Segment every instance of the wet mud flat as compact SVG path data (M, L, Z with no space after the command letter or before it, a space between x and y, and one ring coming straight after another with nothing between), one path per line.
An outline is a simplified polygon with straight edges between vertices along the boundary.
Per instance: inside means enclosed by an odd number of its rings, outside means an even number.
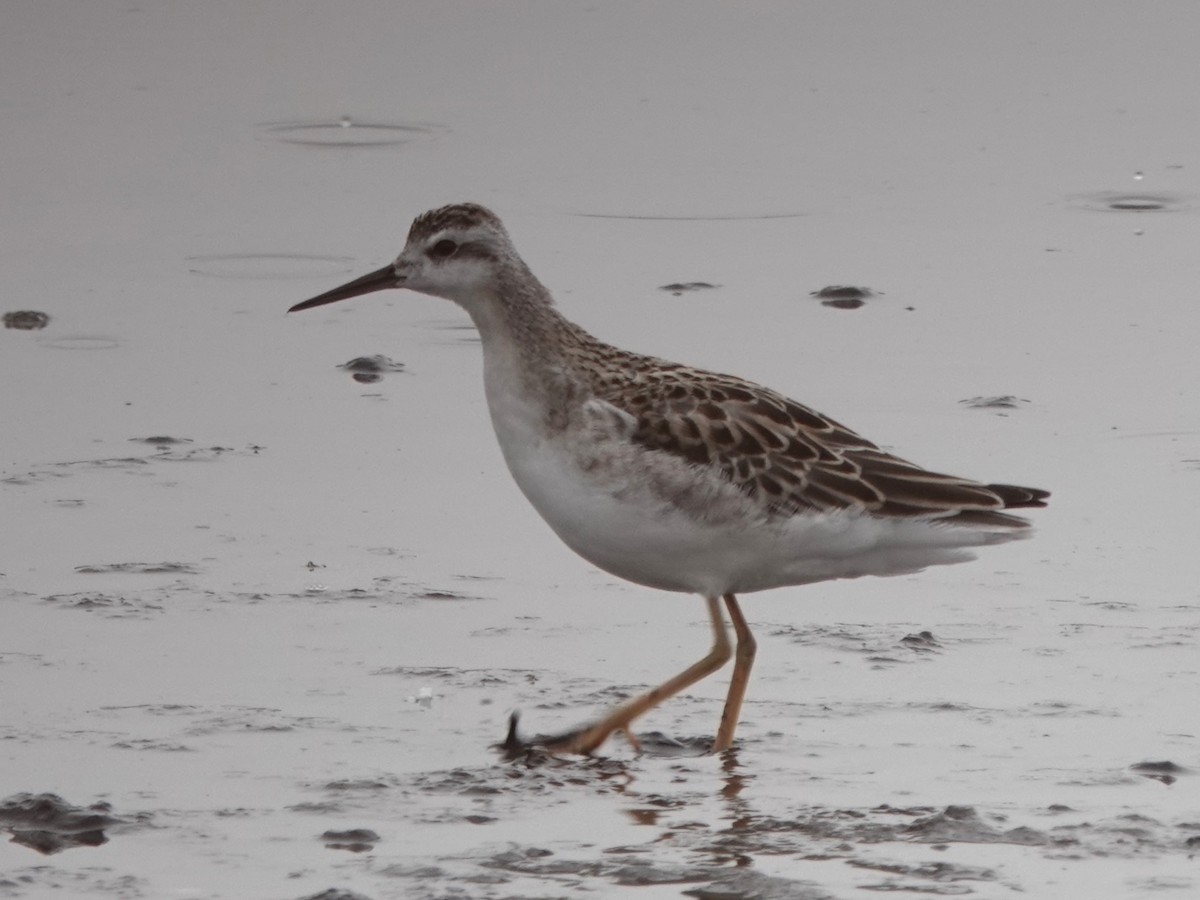
M615 738L593 759L501 751L510 713L521 711L521 734L555 733L629 697L694 660L709 639L699 602L618 585L565 556L522 577L495 577L455 544L451 571L406 543L382 544L372 527L320 544L280 548L290 523L272 517L269 534L244 510L225 523L235 491L251 491L268 465L296 484L295 461L274 438L222 442L188 433L135 432L65 459L8 468L0 485L15 521L59 528L60 542L26 541L16 564L55 573L53 592L5 589L0 665L5 715L0 727L0 897L364 898L523 897L870 898L884 891L933 896L1079 895L1121 898L1196 891L1200 826L1194 709L1200 602L1172 586L1078 588L1034 542L1012 548L1013 559L882 581L861 581L752 597L746 608L761 649L735 750L708 756L725 685L718 675L639 722L640 755ZM105 527L112 508L137 509L136 532ZM1179 454L1171 434L1113 443L1135 454L1151 439ZM984 411L1023 414L1029 404L985 404ZM427 516L400 517L428 529Z
M855 898L896 891L927 896L1046 896L1048 890L1122 897L1195 890L1200 824L1188 734L1150 734L1166 707L1180 719L1190 692L1174 673L1195 654L1197 634L1163 610L1159 626L1116 624L1125 611L1103 610L1104 626L1018 627L1019 609L1007 620L957 621L936 631L889 619L799 626L759 616L763 653L738 746L719 757L706 754L723 684L680 698L642 723L640 756L617 738L593 758L499 752L508 710L520 708L527 729L569 726L643 686L601 684L604 673L582 674L565 656L513 669L503 659L548 657L544 647L629 642L628 622L598 632L567 609L512 622L510 601L430 586L403 594L241 595L191 590L176 583L157 588L106 587L86 603L57 596L5 596L14 626L56 635L56 647L0 655L7 686L25 700L1 730L6 759L0 810L0 897L538 898L607 896L731 898ZM1099 674L1116 651L1149 653L1167 676L1160 697L1139 709L1129 698L1063 688L1057 670L1068 650L1076 673ZM651 633L680 617L680 653L703 638L703 619L679 605L646 622L646 606L614 593L610 612ZM415 645L438 630L452 634L467 668L423 662ZM1010 661L1006 687L988 675L998 658ZM647 680L667 661L650 653L643 666ZM1181 754L1171 759L1136 756L1151 747ZM211 639L236 627L241 636L219 648ZM416 659L416 665L378 665L387 657ZM104 668L107 685L86 680ZM1052 700L1042 688L1059 681Z
M707 639L698 603L615 584L569 557L544 558L552 537L508 523L514 496L495 498L505 473L482 456L456 468L429 434L446 396L467 396L466 375L449 385L428 374L449 343L440 319L430 346L406 350L404 364L361 348L320 362L324 380L371 389L321 413L346 415L342 430L290 411L302 434L269 429L260 415L205 428L80 436L57 458L30 439L25 463L5 468L0 487L14 533L2 592L0 755L0 898L547 898L605 896L728 898L867 898L886 891L935 896L1076 896L1124 898L1196 891L1200 808L1195 786L1200 605L1193 585L1163 576L1182 555L1155 529L1153 548L1107 545L1083 514L996 562L906 578L786 591L746 604L761 650L735 751L707 756L724 685L717 676L640 722L641 756L616 739L592 759L498 752L512 710L531 733L573 726L694 661ZM1153 460L1165 497L1196 473L1194 431L1107 426L1086 449L1124 473ZM1027 441L1053 447L1037 396L957 392L941 423L957 415L1021 423ZM55 337L56 312L45 348L67 352L63 370L92 371L78 356L126 346L99 336ZM460 539L480 508L502 510L486 543ZM477 408L453 440L473 448L489 434ZM403 507L380 488L397 471L406 477ZM468 499L455 510L446 484L472 477ZM706 282L678 282L699 297L724 291ZM424 393L436 396L435 408L412 412ZM1127 496L1118 505L1135 519L1140 507ZM397 439L396 421L423 425ZM356 458L329 477L327 461Z
M206 15L197 4L23 1L5 7L6 129L0 479L0 899L379 900L386 898L874 898L881 895L1119 899L1198 896L1200 600L1194 563L1200 465L1194 316L1198 130L1196 8L1107 3L784 5L752 17L731 4L547 4L523 17L503 5L398 4L253 4ZM701 603L613 583L561 549L509 483L482 408L477 333L453 309L407 295L289 322L285 308L393 255L412 214L459 199L495 206L568 311L606 341L772 385L931 466L1036 484L1056 492L1033 540L953 570L755 595L745 607L761 648L734 751L706 756L725 688L718 675L638 722L643 755L614 740L593 760L496 752L512 711L529 734L571 727L695 661L709 640Z

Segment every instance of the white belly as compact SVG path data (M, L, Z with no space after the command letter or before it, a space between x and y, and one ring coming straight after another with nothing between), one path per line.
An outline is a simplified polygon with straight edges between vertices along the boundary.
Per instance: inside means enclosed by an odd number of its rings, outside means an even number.
M729 568L713 558L730 545L721 530L703 526L626 485L614 484L611 474L584 470L562 441L549 441L506 455L511 473L524 494L559 537L578 554L605 571L633 582L665 590L718 595L729 589L715 570Z

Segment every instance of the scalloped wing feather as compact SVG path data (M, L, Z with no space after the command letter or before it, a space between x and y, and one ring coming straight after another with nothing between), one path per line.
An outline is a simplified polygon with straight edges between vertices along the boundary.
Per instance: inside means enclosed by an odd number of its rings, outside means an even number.
M939 518L969 527L1015 529L1027 527L1027 521L997 510L1044 505L1045 491L1006 485L991 485L929 471L891 454L833 420L778 393L741 379L654 360L655 366L629 365L626 378L603 378L594 387L598 396L637 419L632 438L642 445L683 457L694 465L717 467L723 476L761 504L772 516L787 517L800 512L855 508L876 515Z

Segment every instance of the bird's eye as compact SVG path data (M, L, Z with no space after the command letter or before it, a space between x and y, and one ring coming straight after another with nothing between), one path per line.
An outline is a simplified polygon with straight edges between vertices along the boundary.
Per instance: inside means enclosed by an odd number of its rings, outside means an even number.
M453 255L457 251L459 246L455 241L448 239L441 239L429 248L429 255L433 257L443 259L448 258Z

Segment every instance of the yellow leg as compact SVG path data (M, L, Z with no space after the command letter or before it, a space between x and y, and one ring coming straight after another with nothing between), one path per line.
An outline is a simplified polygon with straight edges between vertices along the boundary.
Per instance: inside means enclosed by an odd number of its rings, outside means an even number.
M737 640L735 664L720 725L713 748L713 753L722 752L731 746L747 687L756 652L756 642L750 631L734 594L726 594L723 599L727 607Z
M547 748L559 752L590 753L598 747L615 731L621 731L629 735L629 726L632 721L676 694L716 671L730 659L732 651L717 597L706 598L713 631L713 646L705 657L668 681L648 692L614 709L599 722L549 743Z

